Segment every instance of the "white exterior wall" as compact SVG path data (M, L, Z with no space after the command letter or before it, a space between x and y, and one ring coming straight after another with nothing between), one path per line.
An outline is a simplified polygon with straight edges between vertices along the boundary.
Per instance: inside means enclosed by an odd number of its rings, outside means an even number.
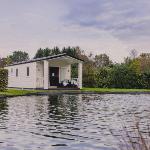
M37 62L36 65L36 88L44 88L44 63L42 62Z
M82 86L82 63L78 63L78 83L79 81L78 85L79 84L78 86L81 90Z
M8 68L9 73L8 78L8 87L24 88L36 88L36 62L32 62L34 63L29 63L16 65L12 66L5 67L7 70ZM29 67L29 76L27 76L27 67ZM16 77L16 69L18 69L18 77ZM11 69L13 69L13 72L11 72Z
M71 65L65 65L67 66L60 67L60 81L62 81L66 79L69 80L71 80Z
M46 60L44 60L44 89L48 89L49 87L49 62Z

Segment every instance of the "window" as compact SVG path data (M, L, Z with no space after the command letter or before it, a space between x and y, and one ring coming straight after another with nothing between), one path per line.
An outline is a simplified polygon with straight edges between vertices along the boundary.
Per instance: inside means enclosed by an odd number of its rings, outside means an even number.
M11 75L13 72L13 68L11 68Z
M9 74L9 75L13 75L13 68L11 68Z
M16 69L16 77L18 77L18 69Z
M27 67L27 76L29 76L29 67Z

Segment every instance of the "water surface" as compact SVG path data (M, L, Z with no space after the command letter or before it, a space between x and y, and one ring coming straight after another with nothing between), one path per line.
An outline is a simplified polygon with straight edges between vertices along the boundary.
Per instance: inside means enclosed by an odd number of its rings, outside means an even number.
M0 101L0 150L102 150L100 149L109 150L116 149L119 144L119 139L124 135L122 126L126 126L131 132L134 131L134 125L137 121L140 122L140 128L143 133L147 133L147 126L150 122L150 96L142 94L140 95L127 95L129 94L121 95L116 95L110 94L106 95L90 94L86 95L82 94L76 95L71 95L63 94L65 95L44 96L40 96L22 97L2 99Z

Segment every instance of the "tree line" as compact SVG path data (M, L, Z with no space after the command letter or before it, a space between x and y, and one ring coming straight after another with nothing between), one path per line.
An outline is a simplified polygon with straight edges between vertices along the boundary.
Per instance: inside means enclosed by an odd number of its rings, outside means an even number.
M36 53L33 59L45 57L59 54L64 53L66 53L71 56L84 60L83 67L83 86L85 87L89 87L110 88L145 88L149 89L150 87L150 53L143 53L139 55L138 56L136 50L132 50L129 57L125 58L123 62L121 63L115 63L111 60L107 54L103 54L95 55L91 54L87 55L84 50L81 50L80 47L65 47L61 49L56 46L57 47L51 48L39 48ZM19 51L14 51L12 55L10 55L6 58L1 58L0 61L0 68L2 68L7 65L11 63L15 63L29 60L29 56L27 52ZM75 65L72 65L72 76L73 78L77 77L78 72L77 71L77 64L73 64Z

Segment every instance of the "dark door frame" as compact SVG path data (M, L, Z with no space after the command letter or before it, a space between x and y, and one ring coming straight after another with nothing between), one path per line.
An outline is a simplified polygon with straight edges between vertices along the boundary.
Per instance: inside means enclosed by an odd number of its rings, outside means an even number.
M58 86L59 82L59 78L61 78L59 76L60 72L60 68L58 67L49 67L49 78L50 86Z

